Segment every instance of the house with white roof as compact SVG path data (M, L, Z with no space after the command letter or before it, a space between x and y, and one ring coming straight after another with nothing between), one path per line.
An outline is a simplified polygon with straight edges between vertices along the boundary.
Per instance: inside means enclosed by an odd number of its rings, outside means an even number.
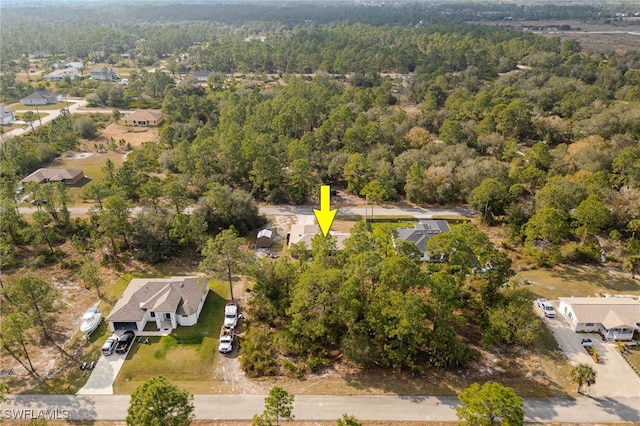
M321 234L321 228L316 224L309 224L299 223L291 226L290 232L288 238L288 246L299 243L303 243L307 249L312 249L312 240L316 235ZM335 238L336 242L336 249L340 250L344 249L344 242L351 234L337 231L329 231L329 235Z
M636 297L567 297L559 299L559 305L558 310L575 332L599 332L608 340L632 340L635 331L640 330L640 300Z

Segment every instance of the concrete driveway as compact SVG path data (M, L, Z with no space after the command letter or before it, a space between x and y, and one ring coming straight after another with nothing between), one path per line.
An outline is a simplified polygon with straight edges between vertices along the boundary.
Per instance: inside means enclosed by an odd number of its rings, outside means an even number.
M569 324L558 310L558 301L551 301L556 311L556 318L543 318L543 320L554 336L561 349L573 366L583 362L592 366L596 372L596 383L589 388L589 395L595 397L640 397L640 379L623 358L614 343L603 341L600 335L596 333L576 333L570 328ZM592 339L594 348L598 350L603 362L597 365L581 344L583 337ZM542 316L539 308L535 307L537 314Z
M102 355L97 363L84 387L79 390L76 394L87 395L113 395L113 384L126 358L127 354L114 354L107 356Z

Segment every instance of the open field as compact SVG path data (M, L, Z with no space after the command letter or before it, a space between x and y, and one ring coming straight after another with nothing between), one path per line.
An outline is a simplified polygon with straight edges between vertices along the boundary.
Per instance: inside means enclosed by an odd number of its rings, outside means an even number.
M558 37L563 41L574 39L578 41L583 48L600 52L607 52L640 51L640 26L638 21L631 21L613 22L608 24L602 23L591 23L580 21L572 21L540 20L538 21L516 21L500 22L499 25L506 26L516 29L521 29L535 27L541 27L545 29L527 31L547 37ZM565 31L561 31L556 28L562 25L569 25L572 29Z
M590 266L559 266L552 269L536 269L518 272L515 280L527 282L524 286L539 297L545 297L549 299L555 299L562 297L594 296L598 294L627 294L640 295L640 280L631 280L628 274L615 270Z

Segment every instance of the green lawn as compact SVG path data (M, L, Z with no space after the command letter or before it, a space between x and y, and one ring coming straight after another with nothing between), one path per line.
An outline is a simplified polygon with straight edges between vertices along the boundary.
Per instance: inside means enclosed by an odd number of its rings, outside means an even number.
M222 325L224 308L227 300L228 290L227 285L221 281L211 281L210 286L211 291L206 300L197 324L191 327L179 327L168 336L158 337L149 337L150 344L134 344L114 384L114 392L118 394L129 394L144 381L154 376L163 375L171 382L192 393L205 393L215 379L214 374L214 363L217 352L217 346L220 329Z
M42 105L38 105L37 108L39 111L46 110L59 110L67 107L67 104L64 102L60 102L55 104ZM29 110L36 111L36 105L25 105L20 102L8 106L10 109L19 110Z

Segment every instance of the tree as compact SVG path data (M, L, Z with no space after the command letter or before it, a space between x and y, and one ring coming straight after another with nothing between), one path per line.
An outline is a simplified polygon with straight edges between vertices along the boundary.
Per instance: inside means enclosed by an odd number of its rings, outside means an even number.
M82 279L84 283L87 288L93 287L96 291L98 298L101 298L100 288L103 283L103 281L100 275L99 267L94 262L90 255L86 255L80 268L78 272L78 276Z
M38 374L33 365L28 351L27 346L34 343L34 340L31 332L33 324L33 318L23 312L18 311L11 313L3 318L0 324L0 338L2 351L8 354L24 367L33 378L38 377Z
M593 235L597 233L608 226L612 223L612 216L610 211L602 202L597 195L592 194L580 203L573 214L578 226L576 230L577 233L584 236Z
M292 415L294 396L284 389L277 386L274 386L270 391L268 396L265 399L265 409L262 414L254 416L252 425L257 426L271 426L275 420L275 426L278 426L280 418L292 420L294 416Z
M240 248L243 243L243 239L239 237L234 227L221 231L214 239L209 239L202 250L202 254L204 258L199 264L199 268L204 271L213 271L222 272L229 282L230 296L232 302L234 299L232 277L234 273L244 269L251 259L250 255L246 253Z
M338 419L337 422L337 426L362 426L362 424L353 416L349 415L345 413L342 418Z
M577 392L582 394L582 390L586 385L586 393L588 393L588 387L595 384L596 376L596 372L589 364L581 363L574 367L571 371L570 375L572 380L576 383L577 387Z
M9 392L9 390L8 386L4 383L0 383L0 403L6 403L10 402L10 399L6 396Z
M127 425L144 426L187 426L191 424L194 408L192 395L174 385L161 375L148 380L138 387L131 396L131 400L126 419Z
M514 390L499 383L489 382L482 385L474 383L465 389L458 395L461 405L456 408L456 415L468 425L486 426L497 425L511 426L522 425L524 420L523 399L517 396Z
M640 255L631 255L626 258L623 264L624 269L630 272L632 279L635 279L636 275L640 274Z
M313 174L313 169L308 159L296 159L292 164L287 178L289 189L289 198L295 205L306 201L316 183L316 179Z
M473 189L469 197L469 203L471 207L482 212L482 218L483 222L489 224L493 223L494 216L504 214L505 209L508 199L508 188L501 182L496 179L491 178L487 178L482 181L480 185Z
M8 296L18 311L26 314L33 319L35 323L39 326L44 336L47 340L51 340L49 332L52 325L56 322L56 318L55 314L61 310L65 305L60 301L61 296L59 291L49 282L35 275L25 275L18 280L9 290Z
M37 115L32 111L26 111L23 115L22 117L23 121L30 125L32 132L34 132L34 129L33 122L37 120Z
M96 135L97 127L94 121L90 117L86 116L82 116L73 121L73 130L81 137L87 139L93 139Z
M98 220L99 225L98 230L106 235L110 240L114 256L117 256L117 251L116 238L122 237L128 247L128 241L127 236L130 232L131 228L129 221L130 214L128 201L120 195L116 194L105 199L103 211Z
M112 117L116 125L122 116L122 114L119 110L115 109L112 112Z

